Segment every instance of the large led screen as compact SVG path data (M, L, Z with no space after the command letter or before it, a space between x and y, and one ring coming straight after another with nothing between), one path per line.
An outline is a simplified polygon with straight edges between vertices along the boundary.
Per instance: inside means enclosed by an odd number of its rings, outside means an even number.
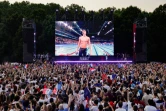
M56 21L55 24L55 56L107 56L113 56L114 54L114 25L112 21L68 21Z

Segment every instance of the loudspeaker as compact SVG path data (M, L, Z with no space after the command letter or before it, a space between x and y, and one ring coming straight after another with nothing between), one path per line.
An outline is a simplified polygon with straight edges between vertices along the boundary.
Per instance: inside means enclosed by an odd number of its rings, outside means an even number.
M35 57L33 57L34 49L34 29L32 28L23 28L22 32L23 38L23 62L33 62L33 58Z
M139 62L146 62L147 60L147 29L145 28L137 28L136 31L136 61Z
M143 51L143 46L142 48L143 42L144 33L143 29L139 28L137 28L136 31L136 52L139 53Z

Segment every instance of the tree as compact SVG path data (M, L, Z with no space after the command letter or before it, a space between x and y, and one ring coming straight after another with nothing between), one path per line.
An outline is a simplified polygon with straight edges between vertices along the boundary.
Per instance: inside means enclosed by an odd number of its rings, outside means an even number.
M166 48L166 32L165 34L166 30L166 5L160 5L159 7L155 9L153 13L151 14L149 22L148 31L149 36L148 41L149 39L148 43L149 55L150 60L161 61L166 61L165 59L166 55L165 50L162 50Z
M0 62L5 61L22 61L22 50L23 46L22 29L22 18L32 19L35 21L37 34L36 33L37 41L37 53L54 53L54 46L55 36L54 32L55 26L55 16L58 16L59 20L65 20L65 13L68 20L84 20L84 15L86 16L85 20L90 21L94 20L97 21L104 20L110 20L111 14L111 9L115 9L113 18L115 33L115 52L118 53L124 53L124 52L132 54L133 41L132 28L133 22L138 18L142 18L147 17L148 19L148 48L148 56L149 60L164 61L166 54L163 49L166 48L166 20L166 5L161 5L155 9L153 13L150 13L143 11L136 7L131 6L126 8L118 9L114 7L110 7L103 9L98 10L100 11L88 11L82 6L75 4L70 5L64 8L58 4L53 3L45 4L47 5L41 4L35 4L28 2L22 1L24 2L16 2L11 5L8 1L0 2ZM59 10L58 15L54 15L57 8ZM65 12L66 8L68 11L67 13Z

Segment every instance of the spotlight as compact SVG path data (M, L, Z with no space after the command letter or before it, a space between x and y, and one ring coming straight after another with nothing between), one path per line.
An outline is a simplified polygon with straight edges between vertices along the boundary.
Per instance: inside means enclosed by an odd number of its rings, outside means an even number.
M63 24L65 25L65 27L69 25L67 23Z
M110 24L112 22L110 21L106 24Z
M68 27L71 31L72 27L71 26Z
M57 12L60 10L56 9L56 13Z
M97 35L99 36L100 32L99 31Z
M110 29L107 33L104 34L106 35L114 30L114 28Z
M60 21L59 20L59 24L62 24L64 22Z

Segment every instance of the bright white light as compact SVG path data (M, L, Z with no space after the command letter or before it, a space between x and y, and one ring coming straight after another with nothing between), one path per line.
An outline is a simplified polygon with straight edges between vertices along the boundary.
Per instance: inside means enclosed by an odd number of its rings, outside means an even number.
M69 25L67 23L63 24L65 25L65 27Z
M107 26L106 24L105 29Z
M98 36L100 33L101 32L98 32Z
M115 29L114 28L110 29L106 34L105 32L105 35L109 33Z
M64 22L60 21L59 20L59 24L62 24Z
M72 22L76 24L76 21Z
M71 26L68 27L70 30L73 29Z
M110 21L106 24L110 24L112 22Z

